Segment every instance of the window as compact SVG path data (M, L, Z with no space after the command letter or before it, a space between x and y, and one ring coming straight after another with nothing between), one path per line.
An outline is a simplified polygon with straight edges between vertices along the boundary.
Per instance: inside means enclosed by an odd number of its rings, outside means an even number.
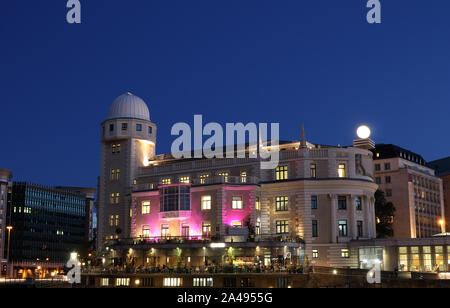
M243 183L247 183L247 173L246 171L242 171L240 175L240 182Z
M311 196L311 208L313 209L317 209L318 207L318 200L317 196Z
M120 153L121 149L121 144L117 144L116 147L116 153Z
M347 249L341 249L341 257L344 258L349 258L350 256L349 250Z
M206 184L207 182L207 180L209 176L209 174L204 174L200 175L200 184Z
M357 196L355 199L355 204L357 212L358 211L362 211L362 202L361 197Z
M114 154L116 151L116 146L114 143L112 146L112 153Z
M152 134L152 128L150 125L148 128L148 134Z
M227 183L228 181L228 177L229 173L227 172L222 172L218 173L218 176L221 176L224 182Z
M190 235L189 229L190 231L190 226L187 224L183 224L181 230L181 236L185 238L189 238L189 233Z
M171 184L171 179L169 178L165 178L161 180L161 184L166 185L167 185Z
M106 287L109 286L109 279L107 278L102 278L101 281L101 285L102 287Z
M386 170L390 170L391 168L391 167L390 163L385 163L384 168Z
M313 237L317 238L318 236L318 222L317 220L313 220L312 223L312 237Z
M391 189L387 189L386 192L386 196L388 197L392 197L392 190Z
M161 237L165 238L166 237L170 236L170 232L169 225L167 224L162 224L161 227Z
M316 164L311 164L310 167L310 176L311 178L315 178L317 177L316 168Z
M377 177L375 178L376 184L381 184L381 178L380 177Z
M145 201L143 202L142 203L142 215L146 215L150 214L151 206L150 201Z
M344 237L348 236L347 221L348 220L339 220L338 229L339 227L339 235L340 237Z
M363 221L357 221L357 231L358 237L363 237Z
M232 209L243 209L243 205L242 198L241 196L234 196L232 199Z
M276 168L275 177L277 181L283 180L287 180L288 178L288 166L280 166Z
M201 209L204 210L211 210L211 196L207 195L208 196L202 196L201 199Z
M380 164L375 164L375 171L380 171L381 169L381 168Z
M109 223L110 227L114 226L114 215L111 215L110 218Z
M255 229L255 233L256 235L260 235L261 233L261 223L260 218L257 218Z
M180 177L179 181L180 183L184 183L189 184L190 182L190 177L188 176L183 176L185 177Z
M345 178L346 176L346 171L345 164L339 164L338 167L338 177L341 178Z
M145 238L149 238L150 236L150 230L149 226L143 226L142 231L142 236Z
M130 278L116 278L116 282L115 286L118 287L125 286L129 286L130 284Z
M112 132L114 131L114 124L110 124L109 127L109 131Z
M120 169L116 169L116 181L119 181L120 179Z
M208 237L211 235L211 224L209 223L204 222L202 225L202 235Z
M385 179L385 183L387 184L391 183L391 177L390 176L386 176Z
M346 210L347 208L347 197L345 196L339 196L338 199L338 209L341 210Z
M276 221L276 233L279 234L285 234L289 233L289 221L287 220L279 220L281 221Z
M122 123L122 131L127 131L128 127L128 124L126 123Z
M118 204L119 204L120 194L121 193L116 193L115 199L115 203Z
M136 131L140 131L138 132L142 131L142 124L136 124Z
M319 251L317 250L312 250L312 257L315 259L319 258Z
M182 286L182 279L180 278L164 278L164 284L163 282L164 287L178 287Z
M288 211L288 197L286 196L280 196L276 197L276 211Z
M193 278L193 286L196 287L213 287L213 278Z
M261 204L260 199L261 198L257 197L255 199L255 210L261 210Z
M119 215L116 215L115 218L115 226L119 226Z
M183 211L190 211L190 187L187 185L179 185L177 186L164 186L160 188L160 212Z

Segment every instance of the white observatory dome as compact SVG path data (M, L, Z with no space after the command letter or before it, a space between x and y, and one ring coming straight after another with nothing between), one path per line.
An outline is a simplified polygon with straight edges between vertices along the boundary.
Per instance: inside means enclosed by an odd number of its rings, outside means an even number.
M113 103L110 108L109 112L108 119L129 118L140 119L150 121L150 113L148 107L144 101L140 98L128 92L128 93L122 95L115 99Z

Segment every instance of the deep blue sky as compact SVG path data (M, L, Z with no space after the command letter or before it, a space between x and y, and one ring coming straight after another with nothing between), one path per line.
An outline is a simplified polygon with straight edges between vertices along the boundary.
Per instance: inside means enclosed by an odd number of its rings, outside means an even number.
M365 22L366 0L131 0L82 0L82 25L66 24L66 0L15 0L0 2L0 168L12 169L15 179L51 185L95 185L99 171L100 123L106 119L110 104L120 94L130 91L143 98L149 106L152 120L158 124L157 153L168 152L174 138L170 134L171 126L177 121L191 122L194 114L203 114L205 122L280 122L281 139L299 139L301 121L305 122L308 140L314 143L351 145L356 127L361 123L368 123L374 131L373 138L377 143L394 143L422 154L428 161L450 155L449 129L448 122L450 110L450 2L446 0L381 0L383 7L382 25L370 25Z

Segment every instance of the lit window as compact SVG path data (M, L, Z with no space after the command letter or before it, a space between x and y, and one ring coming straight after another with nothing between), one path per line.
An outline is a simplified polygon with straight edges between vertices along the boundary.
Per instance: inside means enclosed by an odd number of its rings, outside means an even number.
M116 278L116 282L115 286L118 287L125 286L129 286L130 284L130 278Z
M340 178L344 178L346 177L346 173L345 164L339 164L338 167L338 177Z
M202 232L203 236L209 237L211 234L211 224L209 223L203 223L202 226Z
M315 178L317 177L316 168L316 164L311 164L310 167L310 176L311 178Z
M116 145L114 145L116 144L112 145L112 153L114 154L116 151Z
M261 210L261 205L260 198L258 197L256 197L255 202L255 209L257 210Z
M349 250L347 249L341 249L341 257L344 258L349 258L350 256Z
M200 175L200 184L206 184L207 182L207 180L209 176L209 174L204 174Z
M116 215L115 220L115 226L119 226L119 215Z
M231 226L234 228L241 228L242 226L242 222L240 221L232 221Z
M232 199L232 209L243 209L243 205L242 198L241 196L234 196Z
M211 196L207 195L209 196L202 196L201 199L201 209L204 210L211 210Z
M188 176L184 176L186 177L180 177L179 181L180 183L184 183L189 184L190 182L190 177Z
M117 144L116 147L116 153L120 153L121 149L121 144Z
M161 182L163 185L167 185L171 184L171 179L169 178L165 178L161 180Z
M317 250L312 250L312 257L315 259L319 258L319 251Z
M111 172L111 181L115 180L115 169L112 169Z
M142 236L145 238L149 238L150 236L150 230L149 226L143 226L142 232Z
M241 184L242 183L247 183L247 173L248 172L245 171L241 172L240 177Z
M119 204L120 197L120 193L116 193L116 199L115 197L116 204Z
M120 169L117 169L116 172L116 180L118 181L120 178Z
M276 168L276 173L275 171L276 179L277 181L282 180L287 180L288 178L288 166L280 166Z
M101 286L105 287L109 286L109 278L102 278L101 281Z
M289 221L287 220L279 220L281 221L276 221L276 233L279 234L285 234L289 233Z
M276 211L288 211L288 197L286 196L280 196L276 197Z
M142 203L142 215L145 215L150 214L151 206L150 201L145 201L143 202Z
M182 286L182 279L180 278L164 278L164 287L178 287Z
M218 173L218 176L221 176L224 182L227 183L228 183L228 177L229 173L227 172L222 172Z
M161 237L166 237L170 236L169 225L167 224L162 224L161 227Z
M111 214L109 223L111 227L114 226L114 215L112 215Z
M213 278L193 278L193 286L196 287L213 287Z

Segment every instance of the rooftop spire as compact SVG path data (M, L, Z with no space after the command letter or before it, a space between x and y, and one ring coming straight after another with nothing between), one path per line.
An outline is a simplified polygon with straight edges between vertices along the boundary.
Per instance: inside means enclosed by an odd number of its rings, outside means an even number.
M305 134L304 123L301 123L301 133L300 148L306 148L307 146L306 138Z

